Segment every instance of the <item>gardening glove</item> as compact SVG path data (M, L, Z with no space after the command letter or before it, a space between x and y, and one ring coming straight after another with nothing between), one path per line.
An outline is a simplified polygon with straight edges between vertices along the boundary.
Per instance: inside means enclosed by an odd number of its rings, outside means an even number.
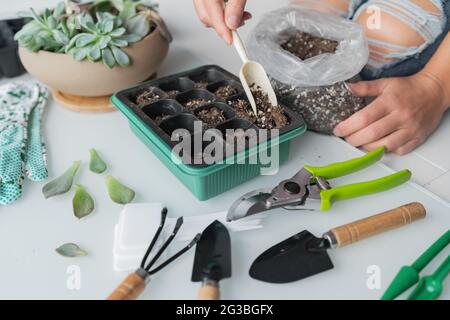
M6 205L11 203L20 198L22 191L22 185L25 174L31 181L40 181L46 179L48 175L46 167L45 147L41 135L41 118L43 110L48 98L48 92L44 87L34 82L13 82L0 87L0 204Z

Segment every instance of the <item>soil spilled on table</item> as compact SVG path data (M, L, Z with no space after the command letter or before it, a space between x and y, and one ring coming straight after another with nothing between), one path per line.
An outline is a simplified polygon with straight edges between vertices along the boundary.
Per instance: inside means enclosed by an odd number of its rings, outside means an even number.
M197 116L204 124L207 128L212 128L222 123L227 120L226 116L222 110L216 107L213 107L209 109L200 110L202 111L198 112Z
M267 95L258 86L252 85L251 90L255 100L257 108L257 115L255 115L249 102L243 99L232 100L227 103L235 109L237 117L245 119L253 123L258 127L262 129L280 129L289 124L289 120L281 106L272 106Z
M150 104L158 101L161 100L161 96L153 89L148 89L137 95L136 99L136 103L139 107L143 107Z
M226 85L218 88L214 93L214 94L220 98L225 99L233 96L238 94L239 93L237 89L230 85Z
M337 41L314 36L310 34L301 31L297 31L285 42L280 46L285 50L291 53L300 59L305 60L316 56L321 54L330 53L332 54L336 52L339 42Z

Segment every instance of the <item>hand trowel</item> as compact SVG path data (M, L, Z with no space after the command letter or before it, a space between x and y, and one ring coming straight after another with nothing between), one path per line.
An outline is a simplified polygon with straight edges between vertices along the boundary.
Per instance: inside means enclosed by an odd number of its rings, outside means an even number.
M219 282L223 279L231 277L231 249L230 236L226 227L217 220L212 223L202 232L202 236L197 244L192 273L192 281L197 282L202 282L198 297L201 300L220 300Z
M269 249L263 253L255 260L250 269L250 276L261 281L273 283L286 283L295 281L332 269L334 266L327 252L327 250L346 246L369 237L413 222L426 216L425 208L419 203L411 203L395 209L360 220L332 229L319 238L305 230L285 240Z

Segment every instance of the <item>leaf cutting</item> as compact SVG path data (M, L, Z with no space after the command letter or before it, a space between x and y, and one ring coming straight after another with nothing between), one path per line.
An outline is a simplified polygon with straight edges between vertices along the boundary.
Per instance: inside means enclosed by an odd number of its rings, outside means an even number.
M127 204L131 202L134 198L135 196L135 192L131 189L121 183L115 178L110 175L108 175L105 179L105 181L108 191L110 197L113 202L120 204Z
M89 215L94 210L95 206L94 201L92 197L86 190L82 185L78 184L75 187L76 192L73 199L73 208L74 214L77 218L81 219Z
M61 255L61 256L73 258L76 257L80 257L87 256L87 252L81 249L77 244L73 243L66 243L55 249L57 253Z
M44 197L47 199L54 196L64 194L70 190L73 183L73 179L77 172L81 164L81 161L75 161L70 168L65 171L62 175L46 184L44 186L42 190Z
M95 149L91 149L89 150L90 154L90 158L89 167L92 172L100 174L106 171L107 167L107 165L104 160L100 157Z

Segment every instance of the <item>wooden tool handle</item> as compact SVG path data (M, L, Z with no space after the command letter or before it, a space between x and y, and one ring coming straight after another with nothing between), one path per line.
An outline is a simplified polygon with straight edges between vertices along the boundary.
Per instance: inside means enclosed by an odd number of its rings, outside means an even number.
M422 204L416 202L405 205L395 209L391 210L360 220L335 228L330 231L335 241L335 246L342 247L389 230L411 223L426 216L426 210Z
M206 284L201 287L199 291L198 298L200 300L220 300L220 290L218 284Z
M128 275L126 279L121 283L107 299L108 300L135 300L142 293L146 286L145 279L136 273L131 273L133 274Z

